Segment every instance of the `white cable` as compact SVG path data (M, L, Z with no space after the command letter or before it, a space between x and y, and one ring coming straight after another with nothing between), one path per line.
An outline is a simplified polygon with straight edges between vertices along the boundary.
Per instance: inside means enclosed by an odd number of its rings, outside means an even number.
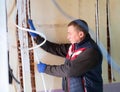
M43 80L43 86L45 90L45 92L47 92L47 90L45 82L44 76L41 72L42 82Z
M33 45L35 45L33 39L32 37L32 39L33 47L29 48L28 47L24 48L19 48L22 50L23 49L32 50L33 48L34 52L36 59L36 60L39 65L39 60L38 55L37 55L35 50L37 49L35 48L38 48L43 45L46 41L46 36L42 33L41 33L36 30L37 31L29 29L21 27L16 24L15 25L16 27L22 31L32 32L38 34L38 35L43 37L44 39L45 40L41 43L35 46ZM47 92L47 90L44 77L42 73L41 72L41 76L43 84L43 85L45 92ZM17 10L16 8L16 12L17 14Z
M41 72L41 76L43 84L43 85L45 92L47 92L47 90L44 77L42 73ZM39 60L38 56L36 52L36 49L32 49L34 50L34 55L38 64L39 64ZM33 37L32 39L33 47L35 45L34 42Z
M21 27L15 24L17 28L23 31L32 32L38 34L38 35L43 37L44 39L44 41L38 45L35 46L30 48L20 48L22 49L26 49L30 50L38 48L43 45L46 41L46 36L42 33L38 32L34 30L29 29Z
M23 31L23 30L28 32L32 32L37 34L43 37L44 39L44 40L41 44L34 46L34 42L32 38L33 46L34 47L28 48L26 49L31 50L33 49L34 50L39 47L43 45L46 41L46 39L45 35L41 33L34 30L23 28L15 24L17 28ZM43 74L41 74L42 79L43 83L43 86L45 90L45 92L47 92L45 81ZM36 51L34 51L34 53L36 57L37 61L38 65L39 64L39 60L37 55L36 55ZM25 48L24 47L24 49L25 49Z
M21 48L24 49L33 50L31 49L36 50L34 49L38 48L43 45L46 41L46 39L45 35L41 33L34 30L29 29L21 27L15 24L17 28L23 31L32 32L38 34L38 35L43 37L44 39L44 40L41 44L34 46L34 43L32 38L33 46L34 47L28 48ZM44 88L45 90L45 92L47 92L45 81L43 74L41 74L42 79ZM36 55L36 51L34 51L34 53L36 57L37 61L38 65L39 64L39 60L37 55Z
M60 12L62 15L71 20L75 20L77 18L74 17L69 15L64 11L63 10L58 4L56 1L57 0L51 0L52 2L55 6Z

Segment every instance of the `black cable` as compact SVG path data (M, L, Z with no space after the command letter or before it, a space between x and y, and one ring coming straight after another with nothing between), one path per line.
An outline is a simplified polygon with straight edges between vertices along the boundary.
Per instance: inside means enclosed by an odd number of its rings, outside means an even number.
M13 71L10 66L9 59L9 50L8 52L8 63L9 75L9 82L11 85L12 81L12 77L15 81L15 83L16 81L19 85L20 83L15 76L14 77Z
M20 84L20 83L14 75L12 70L9 65L9 72L13 79L19 84Z

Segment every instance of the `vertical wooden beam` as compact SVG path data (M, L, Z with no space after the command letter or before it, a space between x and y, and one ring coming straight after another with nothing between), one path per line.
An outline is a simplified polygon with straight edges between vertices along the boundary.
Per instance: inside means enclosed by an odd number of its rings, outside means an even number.
M0 12L1 10L0 17L0 91L3 92L9 92L9 88L8 75L8 47L7 44L8 46L7 41L7 29L8 31L7 26L7 15L6 4L6 0L0 0Z

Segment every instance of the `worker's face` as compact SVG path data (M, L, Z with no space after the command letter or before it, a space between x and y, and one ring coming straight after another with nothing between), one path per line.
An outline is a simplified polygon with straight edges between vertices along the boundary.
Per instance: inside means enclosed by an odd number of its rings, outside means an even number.
M83 32L76 29L77 28L73 26L69 26L68 29L67 39L73 44L76 43L78 43L83 40L84 36L84 33Z

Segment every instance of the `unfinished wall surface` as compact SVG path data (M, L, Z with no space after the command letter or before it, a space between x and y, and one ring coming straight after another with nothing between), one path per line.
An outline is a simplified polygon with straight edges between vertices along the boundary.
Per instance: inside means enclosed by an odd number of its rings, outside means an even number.
M96 40L96 24L95 20L96 8L96 0L30 0L31 10L31 19L32 19L37 31L41 32L45 34L47 39L50 41L58 43L64 43L68 42L66 38L67 34L67 25L71 20L79 18L87 21L89 26L90 32L94 39ZM120 58L119 56L120 54L119 49L120 45L119 38L120 32L119 32L120 12L119 4L120 2L119 0L109 0L110 6L110 14L109 18L110 22L110 34L111 50L111 54L113 61L117 63L118 67L120 67L120 61L119 63ZM19 79L18 65L19 65L18 61L17 46L17 42L16 29L14 23L15 23L15 19L16 9L14 0L8 0L8 4L7 2L8 8L8 30L10 57L10 64L14 74ZM106 51L107 47L107 34L106 9L106 0L98 0L99 2L99 8L98 6L99 14L99 39L102 44L105 48ZM40 48L38 48L37 51L38 57L39 55L39 60L45 63L53 65L54 64L60 64L64 63L64 58L58 57L46 52ZM44 75L45 83L46 87L48 90L61 89L61 78L55 77L45 74ZM37 62L35 61L35 72L36 92L39 92L43 90L44 90L43 82L40 72L39 74L36 68L36 64ZM106 59L104 56L103 65L103 78L104 84L108 84L108 71L107 66L108 64ZM120 82L120 71L117 71L119 70L113 68L112 71L113 75L115 79L114 83ZM10 92L18 92L19 86L14 80L13 82L10 86Z

